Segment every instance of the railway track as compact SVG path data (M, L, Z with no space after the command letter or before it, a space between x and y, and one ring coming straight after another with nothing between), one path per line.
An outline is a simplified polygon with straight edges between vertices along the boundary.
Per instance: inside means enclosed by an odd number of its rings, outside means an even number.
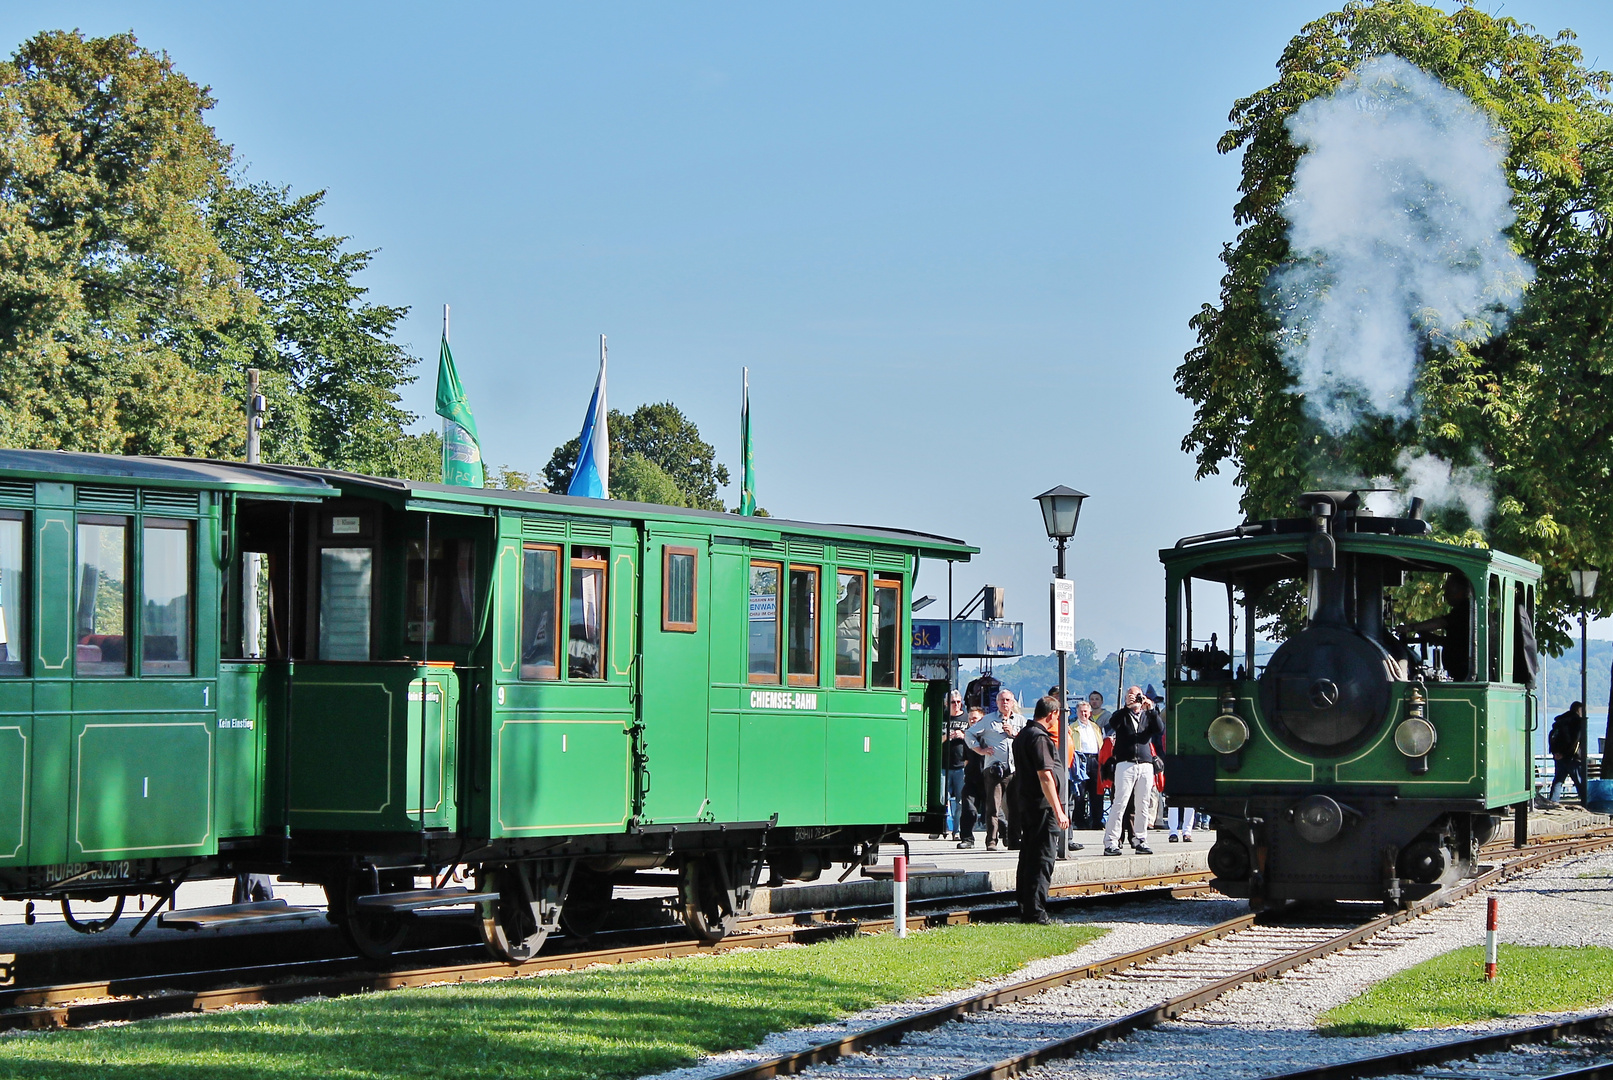
M0 1031L71 1027L228 1008L419 986L482 981L594 966L817 941L837 936L888 931L895 926L887 907L870 905L751 916L742 921L742 932L714 945L687 940L657 941L558 951L515 966L483 960L443 964L439 957L456 949L436 949L413 958L416 965L377 970L352 957L118 977L39 986L0 986ZM1136 901L1210 893L1208 872L1188 871L1124 879L1065 884L1051 890L1050 906ZM909 929L1014 918L1016 911L1010 891L960 894L909 901ZM1613 844L1613 829L1531 840L1527 849L1535 858L1586 842L1585 833L1602 834ZM1041 990L983 995L993 1000L958 1014L994 1008ZM1212 939L1215 927L1182 940L1154 948L1179 952ZM859 1036L822 1059L827 1060L880 1043ZM1118 969L1105 960L1084 977L1097 977ZM813 1064L803 1059L797 1066L755 1075L781 1075ZM892 1042L918 1027L898 1030L899 1024L886 1033ZM1123 966L1146 963L1151 958L1133 954ZM1493 852L1512 850L1509 843L1496 843L1485 850ZM1232 922L1254 923L1252 915Z
M430 963L377 971L349 958L153 974L32 987L0 987L0 1031L69 1027L262 1004L419 986L474 982L642 960L717 953L737 948L763 948L894 929L888 907L867 906L751 916L742 921L742 931L714 944L677 940L557 951L514 966L502 962ZM1147 900L1209 891L1207 872L1191 871L1101 882L1076 883L1055 888L1049 902L1054 907ZM909 904L908 929L1005 920L1018 915L1010 892L987 892L926 899Z
M1267 979L1365 941L1379 933L1557 858L1613 847L1613 835L1537 844L1507 863L1407 909L1344 928L1277 924L1271 917L1246 915L1125 955L1011 984L810 1047L709 1076L706 1080L758 1080L800 1073L836 1061L835 1076L948 1076L963 1080L1002 1080L1164 1022L1206 1004L1247 983ZM1071 1032L1070 1012L1097 1018ZM841 1060L867 1054L863 1062Z
M1420 1080L1449 1076L1486 1080L1493 1078L1552 1080L1613 1078L1613 1013L1606 1012L1571 1020L1451 1040L1437 1044L1267 1076L1262 1080L1357 1080L1370 1077L1414 1077ZM1459 1068L1440 1068L1461 1061Z

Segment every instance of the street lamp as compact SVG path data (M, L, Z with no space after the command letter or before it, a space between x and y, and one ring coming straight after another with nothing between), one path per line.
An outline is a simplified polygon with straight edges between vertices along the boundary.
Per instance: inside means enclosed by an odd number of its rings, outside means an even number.
M1056 583L1066 581L1065 566L1066 545L1076 530L1081 506L1087 495L1061 484L1037 496L1047 535L1057 546L1057 560L1054 570L1056 582L1053 588L1053 612L1054 646L1058 661L1058 686L1062 695L1057 753L1061 767L1057 770L1060 797L1067 814L1070 808L1068 766L1069 721L1073 714L1068 707L1069 693L1067 682L1067 650L1058 646L1072 643L1060 642L1058 632L1060 602L1069 603L1069 592ZM1058 854L1059 859L1068 858L1069 849L1069 829L1060 831Z
M1588 601L1593 598L1599 573L1596 569L1570 570L1569 575L1574 594L1580 601L1581 657L1581 693L1580 698L1582 710L1580 739L1582 752L1588 765L1589 758L1588 725L1589 706L1588 701L1587 652Z

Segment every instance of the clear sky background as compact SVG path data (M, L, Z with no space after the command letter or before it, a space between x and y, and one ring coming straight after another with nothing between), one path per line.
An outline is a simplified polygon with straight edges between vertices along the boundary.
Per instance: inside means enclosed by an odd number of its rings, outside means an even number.
M966 539L984 550L955 574L959 605L984 582L1006 586L1009 617L1026 621L1028 650L1044 652L1051 553L1032 496L1059 482L1091 493L1071 550L1080 631L1106 651L1162 644L1162 579L1155 552L1183 535L1237 524L1236 492L1225 477L1198 481L1179 444L1192 415L1171 376L1193 339L1187 320L1218 292L1220 245L1230 240L1239 161L1215 153L1232 101L1270 83L1283 45L1306 21L1333 8L1323 3L970 5L926 3L759 5L161 4L10 0L0 7L0 43L8 50L40 29L77 27L92 35L130 29L218 97L211 120L254 179L329 192L325 223L378 253L365 281L378 301L412 306L402 337L424 363L406 404L429 415L442 303L453 305L452 346L491 462L534 472L579 428L596 372L597 334L609 334L613 407L670 399L692 417L737 477L740 367L750 366L759 502L777 516L922 529ZM1550 31L1573 27L1592 65L1613 66L1613 4L1517 0L1480 4ZM945 603L946 575L931 568L918 585Z

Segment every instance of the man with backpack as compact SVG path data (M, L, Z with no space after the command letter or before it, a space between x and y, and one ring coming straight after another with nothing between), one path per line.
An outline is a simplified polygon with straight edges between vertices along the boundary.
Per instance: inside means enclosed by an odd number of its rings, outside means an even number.
M1558 804L1565 780L1572 779L1581 802L1585 799L1586 785L1584 746L1585 714L1583 702L1574 701L1568 710L1555 718L1548 734L1548 748L1555 762L1555 771L1547 801L1554 806Z

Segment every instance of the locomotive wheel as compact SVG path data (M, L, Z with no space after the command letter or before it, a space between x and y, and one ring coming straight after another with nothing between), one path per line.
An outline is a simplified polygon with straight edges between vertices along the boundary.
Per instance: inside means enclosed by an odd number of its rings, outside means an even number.
M374 960L388 960L403 942L408 930L407 918L401 914L365 910L356 906L357 897L371 894L376 883L368 872L358 871L325 885L328 918L342 929L354 947L362 956ZM406 891L414 886L413 875L405 871L379 874L380 892Z
M561 925L568 935L580 938L588 938L599 931L609 915L614 886L609 876L578 867L573 873L560 914Z
M540 905L531 896L531 891L519 870L507 867L484 870L478 874L477 892L498 892L498 901L481 906L479 924L483 943L495 957L512 964L519 964L535 955L547 939L551 929L543 924Z
M736 928L737 921L721 886L718 868L712 859L691 859L681 866L679 880L679 894L683 919L689 930L702 941L713 942L721 940Z
M75 916L71 906L72 901L66 897L60 901L64 919L75 932L88 935L101 933L111 928L118 920L123 912L126 898L119 894L114 900L114 905L110 913L100 918L90 917L81 919Z

